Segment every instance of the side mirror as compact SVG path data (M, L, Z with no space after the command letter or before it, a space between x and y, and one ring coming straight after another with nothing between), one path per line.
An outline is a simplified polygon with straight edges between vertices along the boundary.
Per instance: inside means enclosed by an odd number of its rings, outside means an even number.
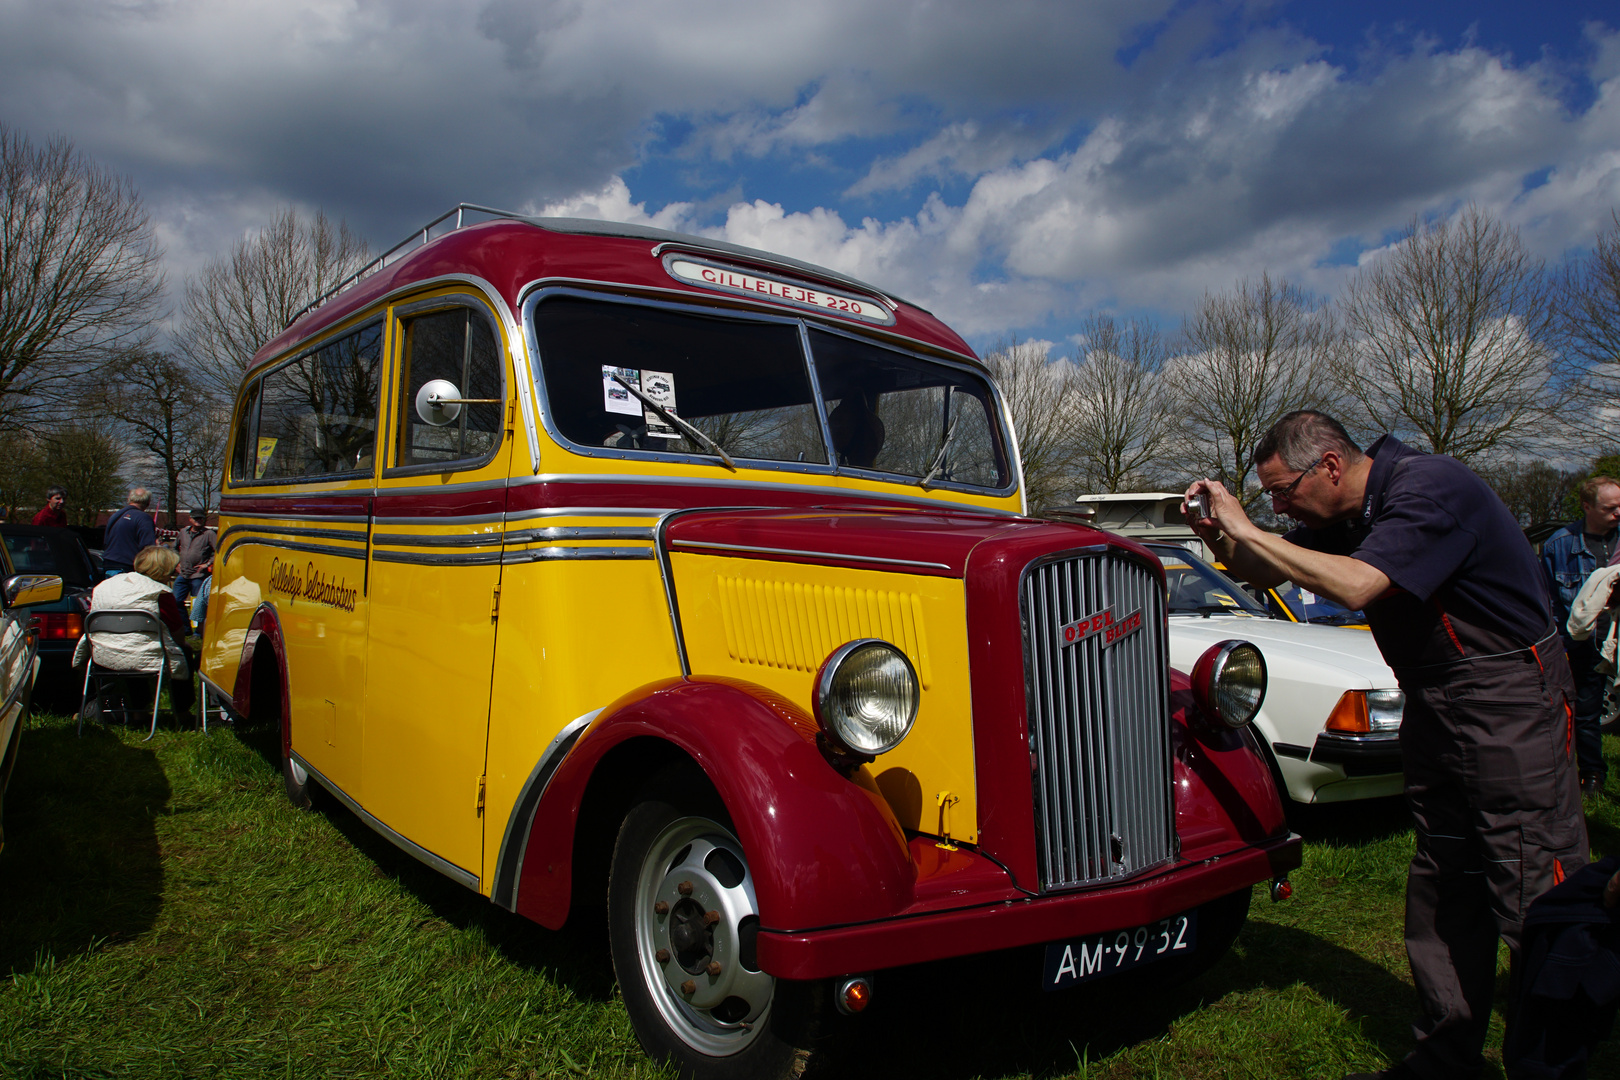
M18 574L6 579L3 586L4 599L6 607L23 607L56 602L62 599L65 581L58 575Z
M417 415L424 423L434 426L445 426L454 422L461 412L461 394L456 385L448 380L436 379L424 383L416 394L415 407Z

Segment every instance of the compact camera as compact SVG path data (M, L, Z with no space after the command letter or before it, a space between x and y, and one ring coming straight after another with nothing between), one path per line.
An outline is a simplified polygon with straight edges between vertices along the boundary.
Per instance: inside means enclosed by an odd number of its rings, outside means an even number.
M1195 520L1201 520L1210 516L1209 498L1207 493L1202 492L1191 497L1186 500L1186 510L1189 517Z

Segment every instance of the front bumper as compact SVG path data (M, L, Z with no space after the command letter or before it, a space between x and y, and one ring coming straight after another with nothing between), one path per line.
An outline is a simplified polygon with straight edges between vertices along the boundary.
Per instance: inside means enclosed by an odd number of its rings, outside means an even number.
M806 980L877 970L1037 944L1145 924L1176 915L1268 879L1283 876L1302 863L1301 837L1292 834L1195 861L1186 861L1140 880L1055 895L1027 896L865 923L798 932L761 929L757 939L760 968L779 978Z
M1403 764L1397 734L1369 735L1351 735L1324 731L1316 739L1309 758L1316 763L1340 765L1350 778L1403 773Z

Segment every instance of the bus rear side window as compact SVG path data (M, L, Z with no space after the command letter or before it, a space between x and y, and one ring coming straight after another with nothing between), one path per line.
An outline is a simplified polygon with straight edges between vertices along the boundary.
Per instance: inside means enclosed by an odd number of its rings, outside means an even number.
M266 374L262 384L257 447L257 476L265 481L367 471L372 467L377 425L378 397L382 367L381 326L369 326Z
M261 383L254 382L243 396L236 420L236 435L231 457L231 479L236 482L250 481L258 476L257 463L257 407Z

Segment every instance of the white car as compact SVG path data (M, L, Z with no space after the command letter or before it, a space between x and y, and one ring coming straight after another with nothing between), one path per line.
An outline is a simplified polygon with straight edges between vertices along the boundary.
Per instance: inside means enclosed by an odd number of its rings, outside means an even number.
M1232 637L1249 641L1262 649L1269 677L1264 702L1253 723L1274 764L1283 794L1300 803L1323 803L1400 794L1404 786L1398 738L1405 698L1369 633L1362 629L1276 620L1239 585L1178 545L1149 543L1148 548L1164 565L1168 584L1169 642L1172 665L1187 672L1209 646Z

